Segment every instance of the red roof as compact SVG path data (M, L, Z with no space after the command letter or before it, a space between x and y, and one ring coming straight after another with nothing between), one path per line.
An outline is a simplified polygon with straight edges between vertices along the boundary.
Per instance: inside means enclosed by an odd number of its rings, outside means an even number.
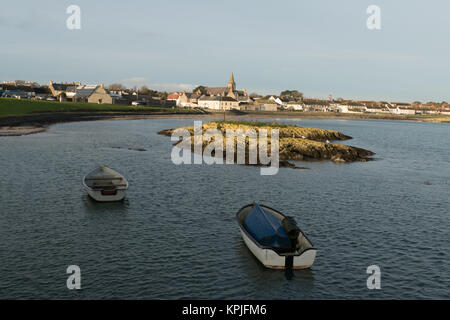
M171 93L173 94L169 94L167 97L168 100L177 100L179 98L179 94L175 93Z

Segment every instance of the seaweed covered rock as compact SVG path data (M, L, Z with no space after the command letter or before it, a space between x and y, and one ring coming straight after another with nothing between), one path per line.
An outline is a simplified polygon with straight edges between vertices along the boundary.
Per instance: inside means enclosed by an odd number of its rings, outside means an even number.
M226 139L226 134L227 130L236 130L240 129L244 131L252 129L259 133L259 129L266 129L268 137L268 146L270 147L270 142L271 130L278 129L279 133L279 160L287 167L295 166L288 162L288 160L300 161L315 160L330 160L336 163L344 162L363 161L367 161L372 160L371 156L375 154L371 151L356 147L340 144L333 144L328 141L335 140L346 140L352 138L336 131L312 128L307 128L274 123L256 122L237 122L233 121L223 122L212 121L202 125L202 133L205 137L206 130L211 129L217 129L223 136L223 150L225 155L227 146ZM253 147L259 148L259 139L252 144L249 137L245 137L245 164L252 164L249 158L249 150ZM191 147L194 152L195 141L193 137L194 133L194 127L183 127L191 134L192 142ZM202 145L200 149L204 151L212 139L206 139L201 142ZM175 129L170 129L159 132L161 135L171 136ZM227 145L232 146L237 150L237 137L233 143ZM260 164L259 158L256 164Z

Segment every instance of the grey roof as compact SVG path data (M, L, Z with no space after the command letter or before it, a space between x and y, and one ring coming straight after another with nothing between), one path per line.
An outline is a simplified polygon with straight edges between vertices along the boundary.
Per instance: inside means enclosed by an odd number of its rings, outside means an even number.
M68 87L67 87L65 91L68 92L76 92L77 87L75 86L70 86Z
M226 93L229 89L226 87L206 87L205 89L208 95L218 95Z
M70 89L76 89L76 85L74 84L57 83L53 83L52 85L54 89L54 90L61 91L66 91Z
M221 101L237 101L237 100L231 97L224 96L226 97L219 97Z
M83 88L84 89L77 89L75 94L74 97L75 98L86 98L92 95L96 88L91 88L87 89Z

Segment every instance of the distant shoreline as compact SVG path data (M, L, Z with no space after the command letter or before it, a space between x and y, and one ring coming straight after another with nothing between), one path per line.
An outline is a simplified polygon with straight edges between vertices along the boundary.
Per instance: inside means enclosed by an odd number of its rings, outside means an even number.
M93 111L85 112L60 112L40 113L17 116L11 116L0 118L0 136L19 136L43 132L47 130L50 125L59 123L89 121L112 120L133 120L163 118L194 118L223 119L223 112L215 111L206 113L187 111L185 112L180 111L172 112L168 112L164 111L160 112L151 111L127 112L97 112ZM434 115L402 115L380 114L358 114L336 113L310 112L286 112L282 111L274 112L226 112L227 119L250 119L254 118L275 119L283 118L290 119L338 119L361 120L384 120L403 121L450 122L450 116Z

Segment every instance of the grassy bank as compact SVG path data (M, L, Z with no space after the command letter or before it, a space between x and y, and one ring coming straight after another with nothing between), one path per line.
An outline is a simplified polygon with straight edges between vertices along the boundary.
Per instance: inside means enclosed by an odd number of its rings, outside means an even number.
M450 116L444 117L440 116L438 117L437 117L426 119L423 121L431 122L446 123L450 123Z
M47 101L23 99L4 98L0 98L0 118L4 117L21 116L43 113L59 113L82 112L100 113L111 112L111 113L118 112L162 112L173 113L184 112L182 113L194 112L194 110L168 107L154 106L133 106L115 105L101 104L85 103L67 102Z

